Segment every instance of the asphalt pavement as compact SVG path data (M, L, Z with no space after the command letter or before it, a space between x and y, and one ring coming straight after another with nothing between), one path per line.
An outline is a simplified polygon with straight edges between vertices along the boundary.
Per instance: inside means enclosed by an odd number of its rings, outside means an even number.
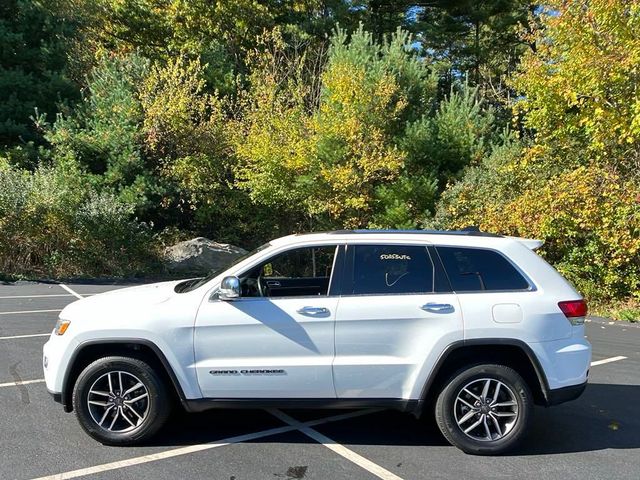
M77 298L127 286L85 283L68 284L71 292L60 285L22 282L0 286L0 479L61 479L65 478L162 480L167 479L276 480L299 479L382 479L386 480L491 478L546 479L640 479L640 325L594 319L587 324L587 334L594 348L589 387L578 400L551 408L536 408L532 430L521 448L509 456L493 457L468 456L447 444L433 423L415 420L412 416L392 411L315 411L215 410L199 414L175 413L160 434L149 445L133 447L106 447L84 434L73 414L66 414L50 397L42 380L41 349L54 325L59 311Z

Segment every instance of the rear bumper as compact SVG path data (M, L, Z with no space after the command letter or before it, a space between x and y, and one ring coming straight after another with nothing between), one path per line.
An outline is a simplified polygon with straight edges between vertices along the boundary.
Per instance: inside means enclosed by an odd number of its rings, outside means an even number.
M559 404L574 400L581 396L587 386L587 382L585 382L577 385L573 385L561 388L549 390L548 394L547 401L548 406L558 405Z
M529 347L533 350L541 366L547 381L547 393L568 390L576 389L587 381L591 358L591 345L584 337L584 332L578 331L575 336L559 340L535 343L529 343Z

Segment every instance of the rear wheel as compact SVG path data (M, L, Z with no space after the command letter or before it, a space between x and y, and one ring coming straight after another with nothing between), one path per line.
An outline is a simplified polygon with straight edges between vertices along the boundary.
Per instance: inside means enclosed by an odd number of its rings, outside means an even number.
M115 445L125 445L139 443L149 438L157 432L167 419L171 408L169 396L162 378L144 361L134 358L114 356L99 359L87 366L79 376L74 386L73 399L73 406L81 426L91 436L104 444Z
M450 378L438 396L435 409L436 420L441 431L449 442L467 453L489 455L503 453L516 447L526 432L532 413L533 399L529 388L524 380L515 370L503 365L484 364L474 366L458 372Z

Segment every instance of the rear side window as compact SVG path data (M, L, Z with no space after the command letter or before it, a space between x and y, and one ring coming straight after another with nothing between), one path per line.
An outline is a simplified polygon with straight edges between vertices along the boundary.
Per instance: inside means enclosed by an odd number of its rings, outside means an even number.
M506 258L497 252L491 250L472 248L448 247L436 247L443 263L454 291L458 292L487 290L492 291L519 290L528 290L530 286L528 282Z
M356 245L354 254L352 294L398 294L429 293L433 291L433 266L427 248L420 246L383 245Z

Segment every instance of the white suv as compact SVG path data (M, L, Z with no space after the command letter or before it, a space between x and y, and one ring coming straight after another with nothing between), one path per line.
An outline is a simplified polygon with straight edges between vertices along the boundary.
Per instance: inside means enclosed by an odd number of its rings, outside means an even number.
M585 389L592 350L584 335L585 301L554 269L532 251L542 242L469 231L371 231L367 230L293 235L272 241L222 271L203 278L127 288L83 299L66 306L44 350L43 362L47 388L66 411L74 410L86 433L106 444L129 444L147 439L163 425L175 400L191 413L211 408L261 407L332 408L386 407L418 415L433 412L445 438L467 453L496 454L511 448L525 435L534 404L551 405L577 398Z

